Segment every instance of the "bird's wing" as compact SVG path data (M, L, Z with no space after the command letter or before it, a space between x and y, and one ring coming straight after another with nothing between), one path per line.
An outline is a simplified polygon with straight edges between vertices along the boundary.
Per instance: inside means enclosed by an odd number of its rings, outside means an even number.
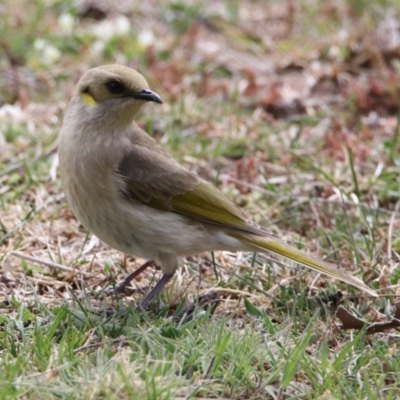
M133 146L120 163L117 171L121 176L124 182L123 195L131 200L143 203L155 208L173 212L208 222L233 227L243 227L247 225L246 218L242 211L237 207L216 188L181 166L163 152L155 152L144 147Z
M376 295L361 281L349 274L289 246L270 234L247 223L244 214L217 189L182 167L163 152L148 151L145 147L134 147L119 164L118 172L124 181L123 195L131 201L141 202L155 208L177 213L200 220L219 225L239 229L232 236L256 249L272 252L286 257L304 265L355 286L371 294ZM242 232L251 233L247 236Z

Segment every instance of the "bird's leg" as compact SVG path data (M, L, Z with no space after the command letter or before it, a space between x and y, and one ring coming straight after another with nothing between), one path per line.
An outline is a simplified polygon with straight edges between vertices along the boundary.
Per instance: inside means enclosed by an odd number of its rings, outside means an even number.
M157 283L155 287L149 292L141 302L139 306L135 307L137 311L141 311L147 307L162 290L170 280L173 276L175 274L164 274L161 278Z
M131 281L149 267L155 264L155 262L151 260L149 261L148 261L143 264L122 280L115 286L115 292L119 294L126 294L126 288Z

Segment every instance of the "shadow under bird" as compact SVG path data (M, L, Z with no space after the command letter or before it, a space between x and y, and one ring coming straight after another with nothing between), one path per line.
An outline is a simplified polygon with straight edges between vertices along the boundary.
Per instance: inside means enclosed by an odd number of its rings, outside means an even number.
M130 255L153 261L161 267L163 275L156 285L142 300L140 307L145 308L170 280L177 268L181 257L203 252L221 250L258 252L271 252L288 258L308 267L354 286L372 295L377 295L357 278L328 264L287 245L263 229L248 221L243 212L215 187L179 164L166 153L160 145L135 123L134 118L146 102L162 103L160 97L150 89L144 77L134 70L122 65L106 65L88 70L81 78L66 112L59 138L59 155L62 184L69 204L79 221L100 239L110 246ZM146 263L130 276L130 280L150 264Z

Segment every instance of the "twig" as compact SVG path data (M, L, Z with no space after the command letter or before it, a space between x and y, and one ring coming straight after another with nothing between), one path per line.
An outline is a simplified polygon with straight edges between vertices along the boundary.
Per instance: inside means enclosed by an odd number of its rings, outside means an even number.
M93 275L89 273L82 271L56 263L49 261L43 260L36 257L30 256L23 253L16 251L12 251L11 255L33 262L43 265L50 268L57 269L67 272L74 273L79 273L87 277L92 277Z
M353 314L341 306L337 309L336 315L340 320L342 324L340 327L341 330L360 330L366 327L366 334L372 334L377 333L384 332L390 329L395 329L400 327L400 303L394 303L395 311L395 316L389 321L372 323L368 323L357 317Z

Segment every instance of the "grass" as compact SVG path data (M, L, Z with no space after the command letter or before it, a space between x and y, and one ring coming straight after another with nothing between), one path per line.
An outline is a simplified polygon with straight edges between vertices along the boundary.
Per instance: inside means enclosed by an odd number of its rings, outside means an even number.
M397 1L288 2L278 7L274 2L256 1L180 2L174 1L121 3L118 10L79 8L71 1L30 2L6 0L0 13L0 43L4 56L0 60L0 393L3 399L99 399L103 398L186 399L375 399L397 399L399 390L398 333L395 329L367 335L365 330L342 330L335 312L339 304L368 324L392 319L399 288L399 174L398 47L386 47L390 37L395 43L399 31L390 28L399 16ZM87 68L115 61L139 68L163 99L163 106L149 106L138 122L181 163L215 184L256 221L278 236L319 257L323 257L354 273L383 295L373 301L345 285L268 255L221 252L187 258L172 282L145 315L129 311L124 317L110 311L126 310L137 303L161 273L151 268L134 282L133 294L124 298L108 297L104 290L143 262L111 250L85 231L67 207L57 174L57 135L65 108L78 78ZM188 304L213 291L220 297L215 310L197 304L190 317L181 313Z

